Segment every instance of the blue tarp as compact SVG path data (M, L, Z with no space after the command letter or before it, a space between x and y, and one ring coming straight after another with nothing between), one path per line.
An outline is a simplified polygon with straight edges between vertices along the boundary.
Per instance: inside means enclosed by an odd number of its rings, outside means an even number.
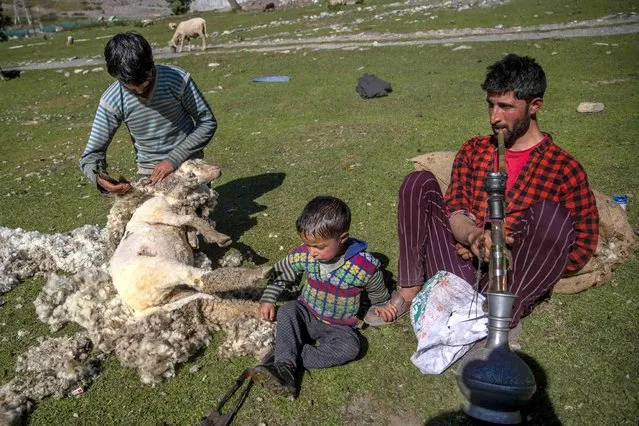
M252 81L255 82L287 82L291 79L290 78L289 76L266 76L262 77L258 77L253 79Z

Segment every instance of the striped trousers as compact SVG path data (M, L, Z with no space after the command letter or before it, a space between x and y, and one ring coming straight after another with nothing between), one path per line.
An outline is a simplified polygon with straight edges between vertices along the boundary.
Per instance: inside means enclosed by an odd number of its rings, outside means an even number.
M477 281L477 260L464 260L455 253L455 242L445 210L443 197L438 183L432 172L416 171L405 177L399 192L398 219L399 252L398 269L398 283L400 287L420 286L430 277L440 270L448 271L473 284ZM561 204L546 200L533 205L518 222L514 224L508 235L515 239L511 248L512 262L512 278L509 282L509 291L516 295L513 307L511 327L516 326L520 319L530 313L536 304L546 297L565 272L569 252L574 242L574 229L568 210ZM479 284L480 293L488 291L488 274L483 272Z

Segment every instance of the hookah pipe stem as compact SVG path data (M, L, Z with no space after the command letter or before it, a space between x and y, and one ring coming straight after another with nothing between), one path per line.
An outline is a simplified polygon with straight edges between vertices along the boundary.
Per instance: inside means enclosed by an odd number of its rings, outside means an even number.
M510 266L510 253L506 247L505 234L505 189L502 184L499 191L489 194L489 203L493 203L493 208L490 209L491 215L491 236L492 240L491 251L491 261L489 277L489 289L493 292L507 292L507 272ZM503 133L499 132L497 136L498 142L498 160L499 170L498 174L505 180L507 176L505 168L505 158L504 151L505 145Z
M497 160L498 171L507 176L506 168L505 159L505 144L504 135L501 131L497 136L498 146L498 162Z

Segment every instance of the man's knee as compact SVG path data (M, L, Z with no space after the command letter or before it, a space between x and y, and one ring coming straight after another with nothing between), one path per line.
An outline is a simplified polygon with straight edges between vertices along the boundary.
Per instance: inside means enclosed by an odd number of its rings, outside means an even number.
M537 230L536 234L540 234L539 237L543 237L545 241L551 242L569 240L574 237L573 224L569 211L563 204L547 200L536 203L531 207L532 215L536 224L533 229ZM538 232L542 230L545 232Z
M439 189L439 185L436 178L432 172L428 171L414 171L407 175L404 179L400 188L400 194L406 194L415 193L419 194L424 188L435 188Z

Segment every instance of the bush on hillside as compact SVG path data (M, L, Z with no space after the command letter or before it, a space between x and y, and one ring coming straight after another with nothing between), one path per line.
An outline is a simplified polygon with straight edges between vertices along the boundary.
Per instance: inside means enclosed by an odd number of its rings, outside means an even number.
M174 15L179 15L187 13L189 11L192 0L166 0L169 5L171 10Z

